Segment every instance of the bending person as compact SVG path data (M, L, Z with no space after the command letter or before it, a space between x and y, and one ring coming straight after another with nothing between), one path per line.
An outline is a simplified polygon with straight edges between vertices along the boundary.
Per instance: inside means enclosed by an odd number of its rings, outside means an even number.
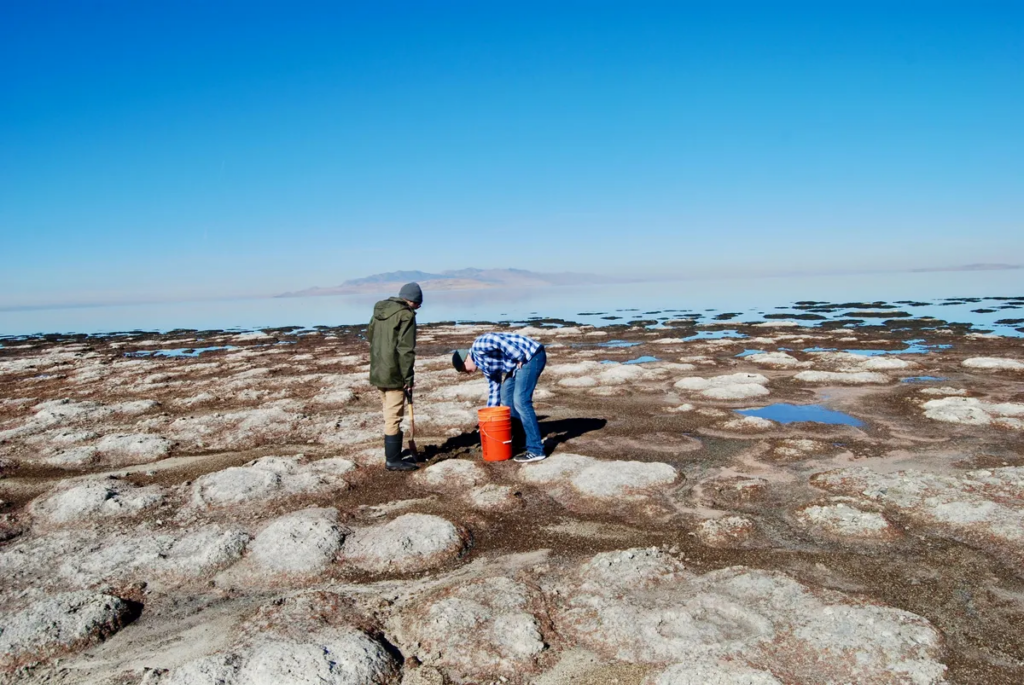
M521 427L521 432L525 434L525 453L513 458L517 462L524 463L542 460L546 457L539 426L533 405L533 395L538 379L546 364L546 351L542 344L528 337L511 333L486 333L476 338L471 348L458 350L453 353L452 362L455 369L462 373L471 373L479 369L488 380L489 388L487 406L509 406L514 427Z

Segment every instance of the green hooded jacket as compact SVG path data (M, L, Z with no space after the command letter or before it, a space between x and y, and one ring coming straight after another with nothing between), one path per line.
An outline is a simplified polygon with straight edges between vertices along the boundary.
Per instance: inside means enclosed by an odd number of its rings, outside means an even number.
M370 383L379 389L400 389L413 384L414 374L416 331L415 310L402 299L397 297L377 302L366 333L370 346Z

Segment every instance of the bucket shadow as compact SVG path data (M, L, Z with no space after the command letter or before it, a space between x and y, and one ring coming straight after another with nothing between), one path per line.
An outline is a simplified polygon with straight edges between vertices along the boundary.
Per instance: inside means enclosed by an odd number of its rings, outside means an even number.
M547 421L545 416L539 416L539 423L546 453L550 455L561 444L590 432L604 428L607 423L606 419L588 418L576 418ZM480 433L478 428L449 438L439 445L425 445L419 448L418 462L423 463L436 460L440 461L461 456L475 450L480 450Z

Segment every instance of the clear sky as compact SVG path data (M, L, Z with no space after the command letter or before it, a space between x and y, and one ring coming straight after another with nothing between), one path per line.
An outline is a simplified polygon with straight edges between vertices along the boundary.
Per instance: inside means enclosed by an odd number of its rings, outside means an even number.
M47 1L0 1L0 304L281 292L397 269L437 270L475 266L654 275L938 266L979 262L1024 262L1024 3L973 1L654 2L632 1L407 2Z

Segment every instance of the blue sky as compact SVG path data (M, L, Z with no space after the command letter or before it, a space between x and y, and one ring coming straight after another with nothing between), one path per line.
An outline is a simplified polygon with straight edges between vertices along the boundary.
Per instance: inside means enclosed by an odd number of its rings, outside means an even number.
M0 5L0 305L202 295L276 293L396 269L438 270L470 266L587 271L626 275L677 275L868 269L1024 260L1024 2L683 2L198 2L9 2Z

